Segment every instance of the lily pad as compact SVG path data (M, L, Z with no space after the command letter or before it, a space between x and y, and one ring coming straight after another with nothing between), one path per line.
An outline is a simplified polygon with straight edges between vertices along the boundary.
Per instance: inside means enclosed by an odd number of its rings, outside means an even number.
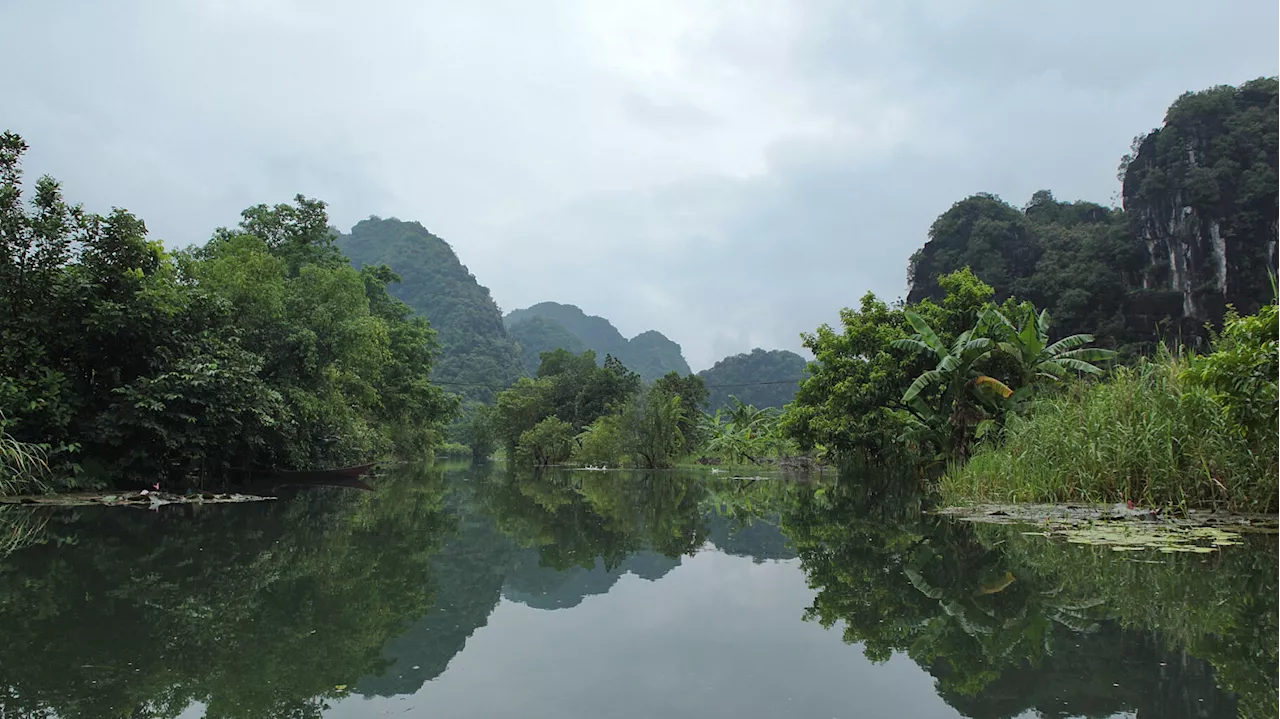
M1186 553L1203 554L1213 553L1221 548L1241 544L1239 530L1255 527L1266 527L1276 520L1268 517L1224 517L1217 515L1193 515L1186 517L1163 517L1159 511L1147 509L1131 509L1124 505L1087 507L1055 505L991 505L984 507L947 509L940 512L964 521L1005 524L1036 524L1039 530L1020 532L1025 536L1040 536L1077 545L1104 546L1118 552L1134 552L1154 550L1164 554Z

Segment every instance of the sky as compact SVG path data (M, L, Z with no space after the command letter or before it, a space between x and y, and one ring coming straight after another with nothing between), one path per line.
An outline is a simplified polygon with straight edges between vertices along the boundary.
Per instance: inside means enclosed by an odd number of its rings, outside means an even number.
M926 241L929 225L953 203L975 192L993 192L1019 207L1039 188L1061 199L1118 203L1117 164L1134 137L1159 125L1167 106L1183 92L1280 73L1280 10L1275 0L1124 0L1035 3L1010 1L704 0L366 0L119 0L115 2L8 0L0 4L0 58L9 70L0 100L0 129L16 130L31 146L24 168L61 179L68 197L95 212L127 207L171 247L200 243L252 204L286 202L299 193L329 202L332 222L344 230L369 215L416 220L447 241L505 312L550 299L608 318L628 337L655 328L679 343L694 370L754 347L802 351L801 338L870 291L890 300L905 295L907 258Z

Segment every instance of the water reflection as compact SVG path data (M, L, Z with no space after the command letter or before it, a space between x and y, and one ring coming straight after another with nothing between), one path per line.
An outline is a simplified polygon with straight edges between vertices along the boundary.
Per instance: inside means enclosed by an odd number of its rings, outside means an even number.
M22 537L0 561L0 717L173 717L196 705L209 717L361 716L386 701L411 701L396 708L480 716L478 698L445 700L448 682L431 691L465 650L478 664L453 673L497 671L501 655L552 654L545 638L532 646L513 623L485 634L485 646L468 647L496 615L516 623L554 614L565 643L576 632L598 639L601 625L634 625L643 607L662 614L645 633L591 648L611 667L614 694L662 676L689 716L721 713L736 703L724 693L741 692L738 715L750 716L793 678L807 696L778 705L790 713L851 711L845 685L909 681L906 660L933 686L933 703L911 704L919 716L1013 717L1018 715L1181 717L1275 716L1277 556L1272 541L1211 556L1134 557L1097 548L1056 545L1009 527L974 527L923 514L919 497L899 489L915 485L882 476L819 482L730 479L703 473L506 472L503 468L402 468L378 478L379 492L310 491L276 502L251 505L60 511L7 508L0 515L0 534ZM667 656L640 662L631 646L660 635ZM745 690L735 678L753 667L777 681ZM814 657L824 656L824 671L858 675L812 683ZM703 654L725 666L698 664L677 678L668 670ZM717 602L696 619L680 619L685 605ZM730 622L729 606L751 606L751 618ZM621 703L607 713L640 717ZM737 650L706 653L726 641ZM524 664L511 677L537 671Z

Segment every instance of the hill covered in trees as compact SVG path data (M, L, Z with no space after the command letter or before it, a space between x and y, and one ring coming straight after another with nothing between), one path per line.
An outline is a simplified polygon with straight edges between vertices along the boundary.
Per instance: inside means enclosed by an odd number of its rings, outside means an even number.
M748 353L737 354L719 361L712 367L696 374L704 380L709 392L707 406L710 411L729 405L731 395L746 404L761 408L772 407L781 408L793 399L799 386L798 380L805 375L806 359L795 353L782 350L765 350L757 348Z
M426 230L420 223L372 217L355 224L350 233L339 237L336 243L356 267L385 264L400 277L400 283L389 286L389 292L429 321L439 340L440 354L432 375L433 380L444 384L448 390L479 401L491 401L494 392L488 386L507 386L522 374L517 346L507 335L500 311L486 287L482 286L460 261L448 243Z
M1265 77L1236 87L1222 86L1183 95L1168 109L1163 126L1135 139L1133 152L1120 160L1124 210L1087 202L1059 202L1047 189L1038 192L1020 209L990 194L977 194L959 201L933 223L927 244L910 259L908 303L942 298L938 278L967 266L995 289L999 301L1012 295L1050 309L1055 336L1088 331L1109 347L1150 345L1160 337L1196 336L1207 322L1220 323L1228 303L1244 313L1254 312L1272 297L1267 273L1277 266L1277 80Z
M507 333L519 348L522 366L525 372L530 375L535 375L540 364L540 354L558 349L564 349L574 354L580 354L587 350L587 345L576 335L554 320L541 317L533 317L508 327Z
M657 331L650 330L628 340L607 319L587 314L576 306L550 302L542 302L525 309L513 310L504 319L509 333L520 338L521 353L526 371L533 374L538 364L538 353L561 348L577 353L582 350L556 343L568 341L566 335L577 338L581 346L594 351L599 362L611 354L629 369L638 373L644 381L653 381L672 371L686 376L690 370L679 345ZM541 321L529 327L518 328L522 324L536 319Z

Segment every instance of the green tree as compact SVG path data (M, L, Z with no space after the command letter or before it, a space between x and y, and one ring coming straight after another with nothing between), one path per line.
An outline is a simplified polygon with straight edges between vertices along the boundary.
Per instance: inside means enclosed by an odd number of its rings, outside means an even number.
M687 418L686 411L678 395L671 394L657 387L650 388L634 396L622 409L621 418L627 452L639 466L646 468L665 468L673 466L685 448L681 425Z
M1274 452L1273 432L1277 423L1280 395L1277 388L1277 376L1280 372L1280 352L1276 338L1280 333L1280 311L1275 303L1262 307L1257 314L1243 317L1232 311L1228 313L1222 333L1215 338L1212 353L1192 358L1184 374L1195 384L1209 388L1242 433L1248 437L1262 440Z
M521 454L528 457L535 465L544 466L563 463L570 457L573 447L574 432L572 425L555 417L547 417L531 428L522 433L519 439L519 446Z
M784 432L797 441L802 449L823 448L840 461L871 460L884 461L910 453L919 441L930 442L916 431L924 427L932 437L946 425L950 412L943 412L941 418L925 416L923 403L913 401L914 415L902 399L904 391L925 372L937 369L938 361L930 362L924 353L915 352L916 343L899 344L910 337L913 330L902 307L891 307L868 292L858 310L841 310L841 333L824 324L813 335L804 335L804 343L816 356L794 402L786 408L781 421ZM994 290L965 268L938 279L944 295L940 304L926 299L908 308L927 323L944 349L949 349L961 333L971 331L979 314L990 305Z
M709 393L703 378L697 375L690 374L682 377L674 370L655 381L653 386L667 393L680 398L682 407L686 409L685 416L680 425L680 429L685 449L691 452L701 445L704 438L701 433L700 410L706 403Z

